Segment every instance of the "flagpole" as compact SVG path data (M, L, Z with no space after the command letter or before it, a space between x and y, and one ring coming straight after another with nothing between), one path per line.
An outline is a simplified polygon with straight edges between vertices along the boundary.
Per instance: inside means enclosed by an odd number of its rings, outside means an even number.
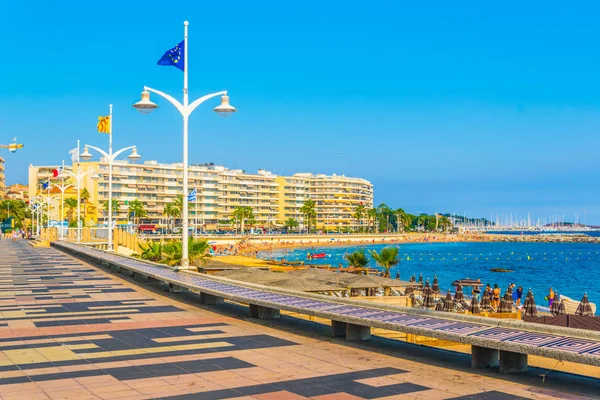
M79 177L81 173L79 170L80 168L80 142L81 141L77 140L77 194L77 243L80 243L81 239L81 219L80 210L81 206L80 201L80 179Z
M195 203L195 220L194 237L197 238L198 217L198 189L197 182L196 180L195 192L196 190Z
M50 178L48 178L47 195L48 199L47 218L47 229L49 229L50 215Z
M61 192L61 197L60 218L60 236L59 236L62 240L64 237L63 227L64 217L64 192L66 188L64 185L64 180L62 185ZM64 160L62 160L62 165L61 172L65 168L64 164ZM59 174L60 176L60 171Z
M109 106L109 157L108 161L109 167L108 197L108 242L107 251L113 251L112 240L112 183L112 131L112 109L113 105L111 103Z
M188 114L186 111L183 115L183 194L182 198L183 202L182 241L182 254L181 265L184 269L189 266L188 246ZM184 68L183 97L183 109L187 111L188 105L188 28L189 22L184 20Z

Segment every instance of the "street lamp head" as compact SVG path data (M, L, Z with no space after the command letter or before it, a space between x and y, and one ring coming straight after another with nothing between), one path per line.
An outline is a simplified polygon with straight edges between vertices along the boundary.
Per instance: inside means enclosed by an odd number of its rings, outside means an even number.
M159 106L150 100L150 92L146 91L143 91L141 95L141 100L133 105L133 107L143 114L147 114L151 112Z
M80 154L80 158L84 160L89 160L92 158L92 154L88 152L90 151L89 150L87 146L85 146L84 149L83 153Z
M100 174L96 173L95 174L91 176L92 180L97 181L100 179L101 179L102 176Z
M229 96L225 95L224 94L221 98L221 104L213 109L218 114L223 117L228 117L232 115L233 113L237 111L235 107L231 106L229 103Z
M128 157L130 160L134 162L140 159L142 157L137 153L137 149L135 146L132 150L132 152Z

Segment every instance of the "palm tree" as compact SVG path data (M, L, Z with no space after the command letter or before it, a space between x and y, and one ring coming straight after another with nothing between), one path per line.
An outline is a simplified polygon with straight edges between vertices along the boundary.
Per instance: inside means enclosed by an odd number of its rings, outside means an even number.
M238 222L240 226L240 231L242 235L244 232L244 225L246 221L250 224L254 224L255 220L252 208L248 206L241 206L236 208L233 212L233 216Z
M377 208L379 216L379 230L380 232L389 230L389 217L392 212L391 208L387 205L385 203L381 203Z
M112 200L112 206L113 218L115 216L120 205L118 200L114 198ZM106 213L108 212L108 201L104 201L103 204L103 208Z
M73 221L74 217L74 212L77 208L77 200L78 199L70 197L72 198L68 198L64 199L64 206L67 207L67 218L69 222L69 223Z
M366 253L364 249L362 249L349 254L344 255L344 257L349 263L350 267L359 268L364 268L369 262L369 260Z
M372 227L372 232L375 233L375 222L377 219L379 214L377 209L376 208L372 208L367 210L367 215L370 227L371 225Z
M398 252L398 247L387 247L382 249L379 253L375 250L368 252L371 256L376 262L379 265L383 268L384 272L384 277L390 278L390 269L399 263Z
M429 216L426 214L421 213L417 218L417 223L418 225L423 227L423 230L427 230L427 228L429 220Z
M357 222L357 226L361 227L360 228L361 233L363 229L363 228L361 223L364 217L365 211L365 207L363 204L359 204L355 209L355 211L353 215L353 217Z
M162 247L163 249L162 243L139 243L138 245L141 251L140 258L147 260L155 262L160 262L163 258Z
M195 239L190 236L188 244L188 255L190 263L197 265L200 263L205 264L210 256L209 251L210 247L206 239ZM172 241L163 246L164 261L167 265L176 266L180 264L182 256L182 245L181 241Z
M22 200L4 199L6 200L0 200L0 222L10 217L14 218L13 219L15 228L19 228L23 227L23 222L26 218L30 217L30 213L26 203Z
M449 228L453 227L452 226L451 220L447 217L445 216L441 216L439 219L439 224L444 232L446 232L448 229Z
M401 208L399 208L394 211L394 213L396 217L397 232L404 231L410 224L408 216L405 211Z
M133 214L134 218L134 223L139 226L139 219L147 217L148 214L145 208L144 203L136 199L128 203L130 204L129 205L128 210L129 215Z
M178 210L178 216L181 222L183 219L183 196L182 194L178 194L175 199L172 203L175 209ZM193 209L195 204L192 202L188 202L188 210L192 210Z
M285 221L284 225L288 230L292 231L299 226L299 222L295 219L291 217Z
M310 229L314 222L316 218L315 203L313 200L309 199L304 202L304 203L300 210L301 213L305 216L307 223L307 232L310 233L311 229Z
M180 215L180 211L173 203L169 203L164 206L163 213L168 219L169 221L169 225L172 229L171 218L175 218Z
M87 214L87 206L90 195L89 191L85 188L80 191L80 201L83 206L84 210L83 211L83 220L85 221ZM116 210L115 213L116 215Z

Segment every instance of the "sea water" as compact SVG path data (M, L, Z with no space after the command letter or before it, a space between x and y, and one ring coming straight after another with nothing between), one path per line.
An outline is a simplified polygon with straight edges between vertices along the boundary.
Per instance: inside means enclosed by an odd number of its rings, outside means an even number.
M340 263L347 266L344 255L359 249L378 251L387 246L399 246L400 263L390 271L393 279L399 271L401 280L407 280L415 273L418 279L419 273L433 281L434 274L437 274L441 291L445 293L453 281L466 278L480 279L483 284L498 285L504 291L511 282L523 287L525 293L531 287L538 305L548 305L544 300L551 286L555 291L579 301L586 291L591 302L600 303L600 244L584 243L492 243L482 242L462 243L424 243L319 247L315 249L277 250L270 253L258 254L265 258L285 259L290 261L301 260L311 264L330 264L336 268ZM328 255L323 259L307 260L306 256L309 251L324 252ZM491 272L492 267L514 270L504 273ZM378 267L373 260L369 266Z

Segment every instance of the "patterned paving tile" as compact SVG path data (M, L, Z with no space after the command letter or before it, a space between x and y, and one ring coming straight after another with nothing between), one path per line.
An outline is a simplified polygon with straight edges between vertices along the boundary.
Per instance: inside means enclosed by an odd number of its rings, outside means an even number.
M0 386L0 399L18 397L22 399L57 398L198 399L250 398L259 399L291 399L308 398L325 399L426 398L433 393L445 393L444 398L458 398L466 393L475 393L472 398L532 398L528 385L512 384L510 394L503 393L494 378L476 377L488 390L465 389L462 383L470 378L470 374L348 347L330 341L309 338L213 313L148 290L78 261L53 249L34 249L26 244L0 240ZM386 312L258 291L189 276L185 280L216 290L235 291L238 295L385 321L395 320L468 334L479 327L473 324L440 324L430 319ZM583 341L574 351L599 351ZM167 276L182 279L180 275L167 270ZM573 343L545 343L549 345L573 346ZM151 271L163 273L165 269L152 267ZM130 260L133 264L144 266L141 262ZM539 340L522 336L521 340Z

